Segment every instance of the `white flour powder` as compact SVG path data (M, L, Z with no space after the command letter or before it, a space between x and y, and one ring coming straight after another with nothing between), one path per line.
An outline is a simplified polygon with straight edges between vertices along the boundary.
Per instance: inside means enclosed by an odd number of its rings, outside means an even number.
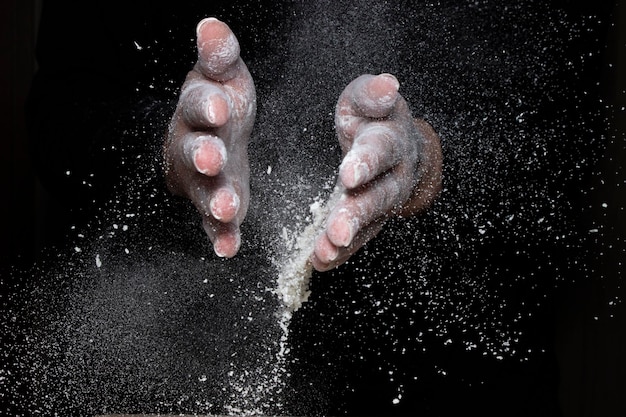
M330 208L334 206L342 195L343 188L336 187L325 205L318 197L310 206L312 222L299 233L291 235L287 229L283 229L283 238L287 246L287 255L281 263L277 283L277 293L282 301L284 308L290 314L301 307L302 303L306 302L310 294L309 281L312 274L312 265L310 259L314 249L316 239L325 227Z

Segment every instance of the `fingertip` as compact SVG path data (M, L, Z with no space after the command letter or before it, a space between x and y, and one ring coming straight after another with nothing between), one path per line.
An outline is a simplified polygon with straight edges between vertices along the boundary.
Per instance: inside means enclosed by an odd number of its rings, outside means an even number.
M226 97L221 94L212 94L206 102L205 112L208 122L211 126L218 127L225 125L228 121L230 117L230 105Z
M367 163L358 158L353 156L353 153L349 153L342 162L339 168L339 178L346 189L354 189L367 182L371 176L371 170Z
M347 208L343 208L338 211L338 213L329 220L326 232L330 243L338 247L347 247L351 244L359 229L359 218L351 214Z
M197 41L199 45L209 41L228 41L232 34L233 34L228 25L224 22L214 17L209 17L201 20L198 24L196 30Z
M336 266L334 262L323 259L322 260L316 250L311 255L309 259L314 269L319 272L324 272L332 269Z
M393 75L389 73L382 73L374 78L374 83L378 85L382 90L387 90L391 94L398 93L400 86L400 84L397 78Z
M222 140L213 136L200 136L191 143L189 153L195 170L200 173L207 176L215 176L219 174L227 161L227 151Z
M218 21L218 19L214 17L208 17L203 19L197 24L196 29L196 37L199 38L201 34L203 27L210 22Z
M224 233L218 234L213 245L214 251L217 256L223 258L232 258L237 254L241 244L241 239L240 234L238 228L237 229Z
M241 204L240 199L236 192L234 190L227 188L223 188L216 191L211 199L209 206L213 217L218 220L225 223L231 222L236 216L239 210Z
M236 37L227 24L213 17L209 17L200 21L196 28L197 44L199 60L198 61L202 73L210 78L220 80L224 80L232 78L235 75L230 71L238 60L240 53L240 46Z
M184 121L189 127L198 131L204 131L211 127L220 127L226 124L230 120L232 106L230 98L221 87L212 82L198 79L186 82L182 89L179 99L179 107Z
M399 96L399 90L400 84L396 77L390 74L385 73L375 76L365 77L357 84L354 96L354 103L365 117L374 118L383 118L389 116Z
M331 264L325 263L321 261L314 255L312 255L311 259L311 263L314 269L319 272L325 272L335 267Z
M320 263L325 264L329 264L337 259L339 255L339 249L334 245L330 241L326 233L319 236L316 242L314 250L314 256Z

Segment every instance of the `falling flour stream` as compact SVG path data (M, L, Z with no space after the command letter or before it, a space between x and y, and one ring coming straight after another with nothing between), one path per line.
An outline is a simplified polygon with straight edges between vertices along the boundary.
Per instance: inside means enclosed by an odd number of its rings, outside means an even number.
M299 232L291 233L284 227L282 239L286 245L286 255L279 261L276 293L281 302L277 315L278 323L282 333L280 338L278 351L276 355L276 363L272 372L273 390L279 390L284 381L283 377L286 371L286 362L289 351L288 341L289 333L289 325L294 312L300 308L308 299L310 294L309 283L313 272L313 268L310 258L313 253L316 239L324 229L329 212L337 203L342 195L342 188L336 186L333 192L325 203L320 197L310 205L311 223ZM246 411L244 410L229 410L233 411Z
M331 207L334 207L342 195L342 189L337 186L326 203L318 199L309 206L313 221L298 234L290 238L285 228L283 236L287 244L288 254L280 266L277 283L277 291L285 310L289 315L301 307L303 302L306 302L310 294L309 288L309 281L312 274L312 267L310 258L314 250L315 241L324 228Z

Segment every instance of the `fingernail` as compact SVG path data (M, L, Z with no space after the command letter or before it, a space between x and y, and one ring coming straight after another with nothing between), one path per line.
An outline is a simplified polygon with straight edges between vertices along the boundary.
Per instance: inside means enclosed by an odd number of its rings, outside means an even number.
M396 77L394 75L387 73L383 73L379 75L379 77L383 77L391 81L392 81L393 84L396 91L398 91L400 87L400 84Z
M357 187L363 184L366 178L368 178L370 174L370 170L367 164L361 161L355 161L353 158L349 161L344 161L340 167L340 177L343 184L347 189L352 189Z
M234 256L238 251L240 247L241 243L241 237L239 232L234 232L234 239L233 243L234 249L232 253L227 253L223 246L228 243L226 240L230 240L218 236L214 244L214 251L217 256L221 258L230 257Z
M221 258L225 258L226 256L226 254L220 250L220 243L221 242L217 241L216 242L214 245L214 251L217 256Z
M202 28L207 22L211 21L215 21L219 20L213 17L209 17L201 20L198 24L196 28L196 36L198 37L200 32Z
M212 94L206 101L205 113L209 124L216 126L221 126L225 124L228 120L230 109L229 103L224 97L219 94Z
M344 216L345 224L348 233L347 236L337 236L337 242L334 242L339 246L347 247L351 244L359 229L359 218L354 216ZM348 209L341 209L340 213L348 212Z
M224 210L219 209L218 203L226 198L230 198L230 203L226 210L236 214L239 209L240 205L240 199L238 195L234 191L230 190L220 190L211 198L210 203L210 207L211 213L215 219L220 220L224 217Z
M227 151L223 142L218 138L207 136L200 136L191 144L192 148L192 159L195 169L200 173L209 176L214 176L218 174L226 163L228 158ZM215 155L211 155L212 161L207 161L199 162L198 158L200 155L200 151L206 152L206 149L203 149L205 144L210 144L214 150L216 150L219 154L219 160L217 160Z
M370 166L361 159L362 151L357 152L354 148L343 160L339 168L339 175L344 186L349 189L357 187L363 184L371 175Z

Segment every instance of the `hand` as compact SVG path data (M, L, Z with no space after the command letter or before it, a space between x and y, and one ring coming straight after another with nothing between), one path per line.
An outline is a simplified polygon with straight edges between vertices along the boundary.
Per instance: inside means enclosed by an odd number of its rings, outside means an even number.
M312 260L313 266L320 271L329 270L341 264L381 230L385 220L391 216L412 216L428 207L441 189L442 156L439 138L431 127L425 121L413 118L406 102L398 93L399 84L396 78L388 73L376 76L364 75L351 82L342 93L337 104L335 121L338 137L344 156L339 169L338 187L342 194L337 204L331 208L325 229L317 239Z
M197 28L198 61L188 74L181 90L176 110L171 121L164 147L166 166L166 181L171 192L189 198L201 214L205 231L213 244L215 253L220 256L231 257L237 253L241 242L239 227L245 217L249 203L249 169L247 146L256 114L256 93L251 75L239 55L239 43L227 24L213 18L201 20Z

